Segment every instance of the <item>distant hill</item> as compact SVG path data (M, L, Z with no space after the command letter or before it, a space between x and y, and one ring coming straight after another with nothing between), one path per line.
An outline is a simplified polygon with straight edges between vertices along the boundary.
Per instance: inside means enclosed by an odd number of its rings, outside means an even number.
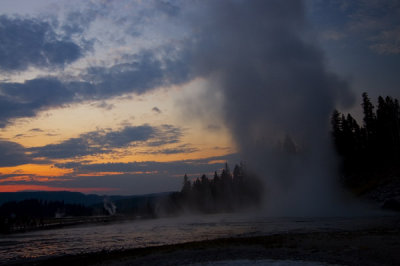
M66 204L80 204L86 206L90 206L99 204L103 204L104 198L106 198L114 202L122 200L131 200L135 201L136 199L141 201L148 198L156 198L160 196L164 196L169 194L169 192L152 194L142 195L122 196L118 195L108 196L102 196L94 194L84 194L79 192L59 191L52 192L42 191L36 192L0 192L0 206L6 202L17 201L17 202L29 199L35 199L49 201L62 201Z
M37 192L4 192L0 193L0 205L6 202L13 201L17 201L17 202L29 199L35 199L49 201L63 201L67 204L80 204L88 206L102 202L104 197L102 196L92 194L88 195L82 193L76 192L60 191L52 192L42 191Z

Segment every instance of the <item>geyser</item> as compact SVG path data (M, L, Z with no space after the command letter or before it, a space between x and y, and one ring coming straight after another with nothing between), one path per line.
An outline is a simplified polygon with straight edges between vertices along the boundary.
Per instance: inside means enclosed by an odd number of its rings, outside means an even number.
M305 4L301 1L228 0L199 2L204 5L200 16L195 16L191 19L196 38L190 45L191 68L200 75L209 79L212 89L221 90L224 97L223 108L223 116L227 125L230 129L242 156L250 169L263 178L267 191L267 208L270 213L285 215L319 215L329 213L336 207L335 188L336 168L330 142L329 123L330 114L336 105L346 105L352 102L353 98L349 91L348 84L327 70L322 52L315 43L305 17Z

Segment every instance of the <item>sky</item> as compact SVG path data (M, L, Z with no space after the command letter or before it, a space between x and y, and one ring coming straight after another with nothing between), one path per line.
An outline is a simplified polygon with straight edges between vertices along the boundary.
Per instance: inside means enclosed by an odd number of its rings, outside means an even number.
M109 1L1 0L0 5L0 192L34 190L64 190L103 194L141 194L180 190L185 172L192 178L222 170L226 161L233 164L254 159L255 155L267 160L272 157L254 149L270 135L289 136L303 145L310 145L305 139L329 118L329 113L335 108L360 115L360 96L365 90L374 101L378 95L400 97L400 0L310 0L289 2L228 0L215 1L151 0ZM299 115L316 118L319 124L302 119Z

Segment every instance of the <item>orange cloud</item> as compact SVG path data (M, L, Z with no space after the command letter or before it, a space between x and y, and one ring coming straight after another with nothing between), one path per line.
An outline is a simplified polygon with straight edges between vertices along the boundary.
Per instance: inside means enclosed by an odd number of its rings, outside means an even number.
M24 164L26 165L21 165L13 167L4 167L0 168L0 174L6 175L9 174L30 175L34 175L44 177L44 176L51 177L62 176L69 173L73 173L71 169L61 169L53 166L53 165L31 164Z
M156 174L160 172L158 171L136 171L132 172L93 172L76 174L75 176L78 177L87 177L104 176L116 175L129 174L133 175L144 174Z
M74 176L79 177L93 177L97 176L112 175L120 175L125 173L121 172L92 172L90 173L83 173L77 174Z
M27 182L31 181L44 182L58 181L62 181L67 180L57 177L58 178L53 177L49 177L45 176L45 177L40 176L26 175L20 175L16 176L13 176L1 179L0 178L0 183L11 182L18 182L23 181Z

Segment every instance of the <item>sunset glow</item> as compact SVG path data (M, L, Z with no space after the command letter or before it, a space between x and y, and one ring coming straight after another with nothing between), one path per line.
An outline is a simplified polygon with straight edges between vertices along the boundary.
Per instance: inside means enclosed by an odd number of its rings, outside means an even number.
M19 1L0 2L0 187L1 191L20 191L28 189L90 191L108 194L116 193L137 194L179 190L185 173L194 178L199 174L220 171L227 160L231 166L243 160L254 160L245 151L253 146L280 145L286 135L308 138L305 116L313 116L321 120L312 123L328 124L327 115L335 107L360 113L360 106L353 95L368 90L373 98L377 93L397 94L399 61L398 30L390 20L366 11L388 6L375 3L359 5L322 4L318 1L301 1L293 7L296 14L287 21L272 14L255 18L266 22L250 24L244 16L242 23L214 14L223 4L164 0L138 1ZM319 109L312 109L316 99L321 100ZM290 37L284 36L287 27ZM283 47L275 51L270 47ZM375 21L371 25L363 21Z

